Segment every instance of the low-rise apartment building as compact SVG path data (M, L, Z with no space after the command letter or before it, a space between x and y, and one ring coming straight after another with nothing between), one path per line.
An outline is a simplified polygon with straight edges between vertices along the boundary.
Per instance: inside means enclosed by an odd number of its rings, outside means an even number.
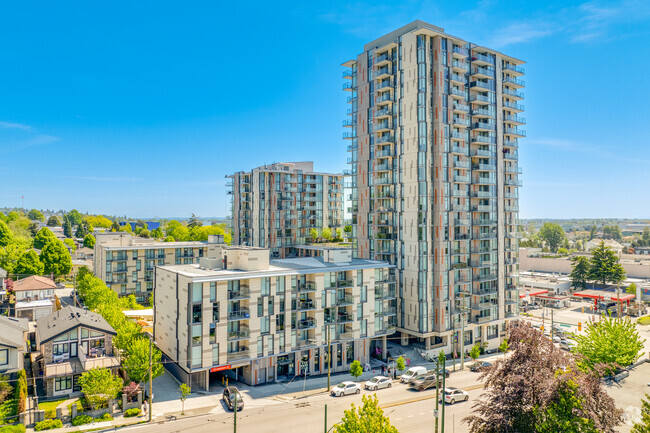
M200 264L156 267L156 295L154 301L154 339L167 360L166 366L180 381L191 384L193 389L206 389L223 375L254 385L292 378L303 373L311 375L325 374L327 370L328 337L331 344L331 372L347 371L355 359L365 364L373 353L386 354L386 336L396 331L396 298L393 266L381 261L352 258L352 251L348 249L328 249L321 251L321 256L271 260L269 249L238 246L222 246L209 258L202 259Z
M117 333L100 314L75 307L67 306L37 321L36 336L37 349L41 354L39 364L46 391L47 397L69 395L80 391L79 378L83 373L93 368L110 368L115 374L119 365L118 357L114 355L112 340Z
M154 287L154 267L161 266L198 263L199 259L207 254L209 241L171 242L161 242L151 239L140 238L127 233L110 233L97 234L94 252L93 273L121 296L135 295L139 303L148 303Z
M15 309L15 316L19 318L26 318L31 321L35 321L50 314L54 311L56 283L50 278L39 276L31 276L14 282L13 289L16 298Z

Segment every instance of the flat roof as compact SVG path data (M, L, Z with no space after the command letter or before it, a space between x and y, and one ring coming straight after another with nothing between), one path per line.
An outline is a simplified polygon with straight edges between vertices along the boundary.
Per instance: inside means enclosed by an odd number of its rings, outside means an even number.
M363 259L354 259L350 262L335 263L325 262L319 257L302 257L304 258L282 259L270 260L268 269L250 271L235 269L209 269L203 268L198 264L190 264L159 266L158 268L192 278L196 282L236 280L250 278L258 278L287 275L295 275L344 271L361 269L386 268L394 268L395 266L383 261Z
M622 302L631 300L635 298L635 295L631 294L627 294L623 292L621 296L617 297L615 292L611 292L592 289L591 289L573 293L572 296L587 298L597 300L607 300L618 301Z
M162 242L147 244L149 243L138 244L126 246L103 245L99 244L99 246L108 250L127 250L150 249L164 249L186 247L191 247L206 246L210 243L207 241L187 241L183 242Z
M527 291L526 293L522 294L520 293L519 297L522 298L523 298L526 296L537 296L542 295L548 293L548 290L544 289L540 289L540 290Z

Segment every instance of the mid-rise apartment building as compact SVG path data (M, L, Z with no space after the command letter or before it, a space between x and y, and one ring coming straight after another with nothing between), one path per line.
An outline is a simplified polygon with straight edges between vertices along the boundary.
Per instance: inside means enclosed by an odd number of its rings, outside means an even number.
M323 374L327 372L328 349L331 342L331 372L347 371L354 359L366 364L372 352L386 355L386 336L395 332L396 297L393 267L385 262L353 258L351 249L320 249L318 257L305 257L289 259L270 259L270 249L223 245L209 258L202 258L199 264L156 267L156 295L154 299L154 336L156 344L164 354L167 368L180 380L191 385L193 389L206 389L224 375L255 385L293 377L302 374Z
M522 61L487 47L480 46L444 32L442 28L418 20L365 45L362 53L344 64L345 90L350 92L345 138L349 140L351 186L352 226L355 250L358 257L385 260L396 265L398 288L398 328L405 344L410 337L423 340L426 347L442 348L447 353L460 350L461 329L465 328L464 343L488 342L489 347L497 347L507 320L518 315L517 271L518 267L518 243L517 239L519 174L518 157L519 138L525 137L522 100Z
M314 172L313 162L309 162L276 163L255 168L247 172L238 172L228 177L232 180L228 185L232 196L232 227L233 245L244 245L270 249L273 258L295 257L295 246L305 244L310 238L310 230L315 229L331 228L333 234L337 228L343 229L343 174Z
M154 268L157 266L198 263L199 259L207 255L210 241L172 242L160 242L156 240L140 238L127 233L118 232L114 233L97 233L94 251L93 273L121 296L135 295L138 303L148 303L154 288Z

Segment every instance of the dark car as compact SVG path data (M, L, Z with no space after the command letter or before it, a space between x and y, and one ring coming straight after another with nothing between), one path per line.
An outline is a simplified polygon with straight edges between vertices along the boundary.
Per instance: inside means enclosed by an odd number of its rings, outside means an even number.
M479 372L484 370L492 366L493 365L489 362L484 361L482 362L477 362L470 366L470 371L475 372Z
M432 388L436 388L442 386L442 380L436 380L437 376L435 372L429 372L426 374L420 375L414 380L410 383L411 387L420 391L424 391L426 389Z
M445 368L446 369L441 369L440 368L439 373L441 377L444 373L445 378L449 378L450 374L450 370Z
M243 409L244 405L243 399L241 394L237 388L232 386L230 387L226 387L223 392L222 399L228 408L230 410L234 411L235 399L237 406L237 411L241 411Z

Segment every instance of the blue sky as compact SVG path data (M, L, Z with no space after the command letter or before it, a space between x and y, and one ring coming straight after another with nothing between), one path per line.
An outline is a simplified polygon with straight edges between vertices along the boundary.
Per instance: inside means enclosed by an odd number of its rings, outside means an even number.
M227 213L224 175L270 162L286 160L315 160L318 171L344 170L347 156L341 134L346 107L340 64L362 52L363 44L418 18L475 43L493 47L525 61L527 137L520 146L522 178L520 217L650 217L649 185L650 141L646 128L650 117L648 76L650 69L650 5L647 1L591 2L508 2L378 1L353 2L177 2L155 1L3 2L0 12L0 206L20 206L23 194L26 208L72 209L112 215L154 216L221 216Z

